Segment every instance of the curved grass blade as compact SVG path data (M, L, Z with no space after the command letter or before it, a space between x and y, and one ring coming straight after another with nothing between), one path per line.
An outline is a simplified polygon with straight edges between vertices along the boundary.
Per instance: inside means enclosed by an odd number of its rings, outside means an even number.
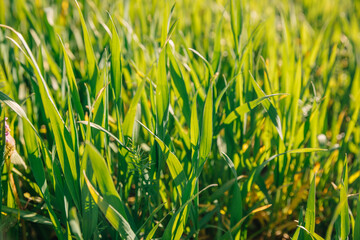
M116 189L109 170L105 161L101 155L95 147L91 143L87 142L85 150L86 154L92 165L94 170L94 174L100 191L103 195L106 202L107 202L112 206L127 220L127 217L122 201Z
M211 184L206 187L197 193L193 195L183 204L181 206L174 214L171 218L170 221L166 227L165 231L162 237L162 239L176 240L180 239L183 232L186 221L186 218L181 216L184 216L188 214L180 215L182 214L179 214L186 210L183 210L188 207L189 204L203 192L209 188L214 187L219 185L215 184Z
M118 231L120 235L123 239L133 240L138 239L125 218L110 204L98 193L92 185L84 172L84 177L87 185L89 189L91 195L105 216L106 218L114 228L114 229Z
M276 109L269 99L267 99L267 101L262 102L262 104L268 113L270 118L276 129L281 139L283 139L281 121ZM262 89L260 87L255 80L251 73L250 72L252 83L252 84L259 98L264 97L266 96Z
M124 136L131 137L132 137L133 130L134 126L135 119L138 105L138 103L145 88L146 80L144 77L140 85L137 89L135 95L131 101L131 103L128 111L126 114L123 124L123 130Z
M231 236L231 234L233 234L239 230L244 222L249 216L258 212L263 211L271 207L272 205L273 204L269 204L260 207L253 210L245 216L238 222L232 227L231 228L222 238L223 239L232 239Z
M25 220L30 222L43 224L46 225L52 226L52 224L51 220L43 216L36 213L37 212L32 212L18 209L10 208L6 206L2 206L2 212L9 214L16 215L14 216L20 215L21 218Z
M97 124L92 122L82 121L78 121L78 123L85 125L86 125L90 124L90 128L91 127L95 129L99 130L105 133L115 140L120 146L126 149L131 152L131 149L130 149L114 135L109 131Z
M66 70L67 78L71 94L71 98L76 109L78 114L80 115L80 119L84 119L85 117L84 112L82 107L80 98L76 81L75 77L71 64L70 60L68 56L64 45L59 35L60 42L63 50L65 66Z
M4 93L1 90L0 93L0 100L3 102L14 111L17 115L21 117L27 122L28 122L31 127L39 138L41 138L40 137L37 131L33 125L28 118L26 114L22 108L21 106L8 96Z
M258 105L269 98L275 96L285 95L287 94L280 93L279 94L275 94L267 95L260 97L259 98L247 103L243 104L242 105L238 107L227 116L224 121L224 124L229 124L242 115L252 110L253 109Z
M207 67L210 73L211 78L213 75L214 77L214 72L212 67L210 63L207 61L205 57L204 57L197 51L195 49L189 48L190 52L191 51L203 60L203 61Z
M168 51L168 57L170 61L170 73L173 80L174 85L179 94L179 95L182 100L182 111L188 124L190 124L190 114L191 110L190 109L190 105L188 93L183 76L183 75L177 62L171 51Z
M146 220L142 226L140 227L136 233L137 236L140 232L152 218L159 210L163 208L163 207L166 203L167 202L163 203L154 209L152 213L150 215Z
M69 214L69 224L71 228L72 232L76 237L76 239L83 240L82 232L81 231L80 224L79 220L77 216L76 207L75 209L74 207L70 209Z
M301 148L303 149L298 149L286 151L286 152L275 155L274 155L265 161L260 165L254 169L250 175L250 176L247 183L247 191L249 192L253 183L257 178L258 176L267 164L276 158L283 155L288 154L289 154L308 153L322 151L328 151L327 149L315 148Z
M8 26L0 24L0 27L5 28L11 31L18 37L25 48L26 52L21 48L20 48L23 53L32 67L35 71L35 73L39 87L40 95L44 108L46 115L50 120L56 145L57 152L63 173L64 173L66 182L75 204L80 209L80 191L78 183L78 168L76 167L74 150L72 144L71 136L64 123L52 97L49 89L47 85L39 67L30 49L22 35L14 29Z
M313 240L313 239L318 240L324 240L323 238L314 232L312 233L304 227L302 226L298 226L299 231L301 229L303 229L307 234L305 238L308 237Z
M80 18L81 23L83 32L83 36L87 61L87 66L88 78L90 82L91 89L94 89L91 93L94 98L96 94L101 87L101 85L99 87L98 84L99 83L101 84L101 81L97 81L98 75L99 70L97 65L95 56L88 31L86 25L82 12L77 0L75 0L75 1L78 11Z
M166 162L170 171L170 173L174 181L178 191L178 195L182 196L182 191L187 180L186 177L185 173L181 164L177 157L176 157L174 153L172 153L162 140L153 133L145 125L138 121L137 122L144 128L153 136L159 145L161 149L165 154L165 155L169 154L166 160Z
M331 240L331 236L333 229L335 223L338 217L339 216L344 205L347 201L347 199L342 199L337 206L335 210L331 221L327 229L326 234L325 240Z
M232 196L230 203L230 208L231 216L230 220L231 224L231 227L233 227L242 219L243 215L243 202L240 188L237 182L238 181L234 181L233 187ZM234 165L231 159L223 152L221 154L227 163L233 174L234 176L234 180L238 178L236 170ZM234 231L234 236L238 235L240 229L236 231Z

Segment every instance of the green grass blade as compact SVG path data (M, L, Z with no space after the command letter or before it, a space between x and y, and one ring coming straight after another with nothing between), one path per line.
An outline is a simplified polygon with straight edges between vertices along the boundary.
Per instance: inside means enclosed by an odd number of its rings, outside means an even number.
M63 235L59 218L55 213L52 207L48 185L45 174L45 170L40 157L40 151L37 140L35 134L31 128L29 123L25 122L24 125L24 139L27 143L26 145L26 149L28 153L28 160L33 174L36 182L39 187L41 191L42 196L46 204L49 215L56 234L59 239L63 239ZM50 171L50 169L47 170Z
M202 166L206 159L208 157L211 150L213 134L213 107L214 109L213 102L213 89L212 84L211 84L206 97L203 113L202 123L201 134L199 151L200 155L200 160L199 165L198 167Z
M138 239L127 221L122 214L121 214L98 193L92 185L87 177L84 171L84 174L85 180L91 194L91 195L105 216L106 218L114 228L114 229L118 231L122 239L126 239L131 240Z
M199 123L197 109L197 94L196 94L193 99L191 110L191 114L190 133L190 138L192 147L194 153L195 148L198 148L199 134Z
M73 101L74 106L80 116L80 119L84 119L85 117L84 112L82 107L80 98L76 81L75 77L70 60L67 53L64 45L60 37L59 37L62 48L63 49L64 59L66 70L67 78L71 94L71 98Z
M128 111L126 115L124 120L123 127L124 136L131 137L132 137L133 133L134 124L137 110L138 104L139 101L144 90L146 82L146 81L145 77L136 91L135 95L131 101L131 103Z
M230 0L230 9L231 27L232 31L235 45L235 52L238 53L239 49L239 43L240 35L242 31L243 20L243 16L241 2L240 0L238 1L234 0Z
M115 24L112 20L111 16L110 15L112 29L111 30L112 36L110 44L111 58L111 82L112 84L115 97L115 101L119 101L120 100L122 79L122 72L121 51L121 44L119 36L116 30Z
M75 0L75 1L78 11L80 18L81 23L83 32L83 37L85 45L86 56L87 60L87 65L88 79L90 83L91 88L93 91L91 92L93 97L95 97L95 96L101 87L99 87L97 83L101 81L97 81L98 77L98 68L93 48L91 42L90 38L86 25L81 9L77 0Z
M186 219L185 219L181 217L185 215L180 214L187 208L189 204L203 192L209 188L217 186L217 184L211 184L206 187L197 193L193 195L184 203L183 203L179 209L178 208L172 217L171 217L170 221L166 227L165 231L162 237L163 239L176 240L180 239L183 232Z
M221 34L223 19L223 17L221 17L221 19L218 24L216 28L214 44L214 49L212 59L212 67L216 72L220 66L221 54L221 40L222 34Z
M69 214L69 224L71 228L71 229L74 234L76 238L77 239L82 240L83 238L80 226L79 218L78 220L76 209L74 207L70 209Z
M37 135L39 137L40 137L38 133L33 125L28 118L26 114L19 104L18 104L12 99L8 96L2 92L0 90L0 100L6 104L9 107L19 116L23 118L31 127Z
M253 183L267 164L269 164L271 161L280 156L288 154L293 154L308 153L322 151L327 151L326 149L314 148L305 148L301 149L296 149L287 151L283 153L274 155L272 156L257 167L252 171L249 178L247 182L247 191L249 192Z
M343 184L340 190L340 201L345 201L345 202L341 210L340 216L341 220L341 239L347 239L350 232L350 227L349 208L347 199L348 197L348 168L347 157L345 157L345 159L343 171L343 176L342 178Z
M52 222L47 218L36 213L30 211L26 211L17 209L11 208L4 206L2 208L3 213L11 214L15 216L20 215L21 218L25 220L30 222L43 224L46 225L52 226Z
M355 221L355 226L353 230L354 232L354 239L360 239L360 194L357 202L357 209L356 213L357 213Z
M307 201L307 205L305 217L305 227L312 235L315 231L315 206L316 192L316 188L315 183L316 175L314 175L313 179L311 182L308 199ZM311 237L308 235L306 235L305 239L307 239L311 240Z
M282 128L280 118L275 107L274 106L269 100L262 102L262 104L268 113L270 118L276 129L281 139L283 139ZM266 95L257 83L252 75L251 74L251 78L252 84L259 98L265 97Z
M169 100L170 102L169 93L169 88L166 73L166 50L165 52L164 48L160 54L158 65L157 77L156 98L156 107L158 130L161 136L159 137L163 138L164 130L163 130L165 127L167 123L168 118Z
M342 210L344 205L347 201L347 198L346 200L342 199L339 203L334 211L334 213L331 221L327 229L326 234L326 240L331 240L331 236L333 229L335 223L338 218L339 214L340 216L341 210Z
M64 175L71 194L75 204L79 209L80 203L80 198L78 182L78 170L76 167L74 151L72 147L71 135L67 129L63 120L61 117L52 97L49 89L44 79L33 55L30 49L22 35L12 28L7 26L0 25L0 27L6 28L12 31L18 37L25 48L26 54L27 59L34 70L38 81L40 96L44 106L47 117L49 117L53 132L53 135L55 139L57 152Z
M80 121L77 122L84 125L86 125L90 124L90 128L91 127L95 129L99 130L105 133L112 138L122 147L128 150L128 151L132 151L127 147L126 147L122 141L121 141L114 135L109 131L97 124L92 122Z
M186 176L182 166L180 162L173 152L172 153L162 140L153 133L144 125L140 122L138 120L138 123L152 135L155 139L159 145L161 149L167 156L166 162L170 171L170 173L174 181L178 191L178 195L182 196L182 190L186 181Z
M204 56L203 56L197 51L195 49L189 48L189 50L195 54L204 62L210 73L211 78L213 75L214 77L214 72L212 67L210 63L208 62Z
M86 143L86 152L88 159L89 159L94 170L94 174L100 191L103 195L104 200L112 206L127 220L127 217L122 201L115 187L110 174L109 170L105 161L96 148L90 143Z
M188 93L184 80L183 75L177 62L171 51L168 51L168 57L170 61L170 73L175 87L178 92L180 97L182 100L182 111L188 124L190 124L190 114L191 110L190 109L190 105Z
M240 222L243 216L243 202L240 188L237 182L238 181L234 181L232 194L232 198L230 202L230 208L231 216L230 221L231 223L231 227L233 227L239 222ZM224 158L231 170L234 176L234 180L238 178L235 167L232 160L224 153L222 153L223 158ZM234 236L235 238L238 233L240 231L234 231Z
M255 108L255 107L269 98L274 96L285 95L283 94L272 94L270 95L266 95L254 100L247 103L245 103L238 107L229 114L228 115L225 119L224 122L224 124L229 124L231 123L242 115L250 111Z

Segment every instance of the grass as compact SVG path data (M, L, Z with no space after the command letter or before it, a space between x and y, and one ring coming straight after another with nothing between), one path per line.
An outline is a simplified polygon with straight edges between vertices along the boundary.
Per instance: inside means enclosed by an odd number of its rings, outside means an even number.
M48 1L0 0L0 66L1 134L0 229L1 239L269 239L360 239L360 150L360 100L359 33L360 5L358 1L319 0L289 1L202 0L162 1L54 0ZM16 142L14 152L6 133L9 129Z

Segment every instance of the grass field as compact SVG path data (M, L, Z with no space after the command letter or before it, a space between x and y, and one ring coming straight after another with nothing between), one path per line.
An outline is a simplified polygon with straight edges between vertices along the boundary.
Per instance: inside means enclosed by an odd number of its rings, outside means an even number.
M360 239L360 0L253 1L247 0L77 0L0 0L0 98L1 102L0 197L0 239L255 239Z

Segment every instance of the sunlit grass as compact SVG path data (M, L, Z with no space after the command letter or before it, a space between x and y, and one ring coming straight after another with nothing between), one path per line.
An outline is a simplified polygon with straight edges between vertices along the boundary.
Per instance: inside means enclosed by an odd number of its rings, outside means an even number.
M109 0L96 1L54 0L50 1L0 0L0 44L1 156L0 223L1 239L72 239L310 239L360 239L359 169L360 165L360 67L359 2L330 0L279 1L212 0L152 1ZM14 139L9 141L8 132Z

